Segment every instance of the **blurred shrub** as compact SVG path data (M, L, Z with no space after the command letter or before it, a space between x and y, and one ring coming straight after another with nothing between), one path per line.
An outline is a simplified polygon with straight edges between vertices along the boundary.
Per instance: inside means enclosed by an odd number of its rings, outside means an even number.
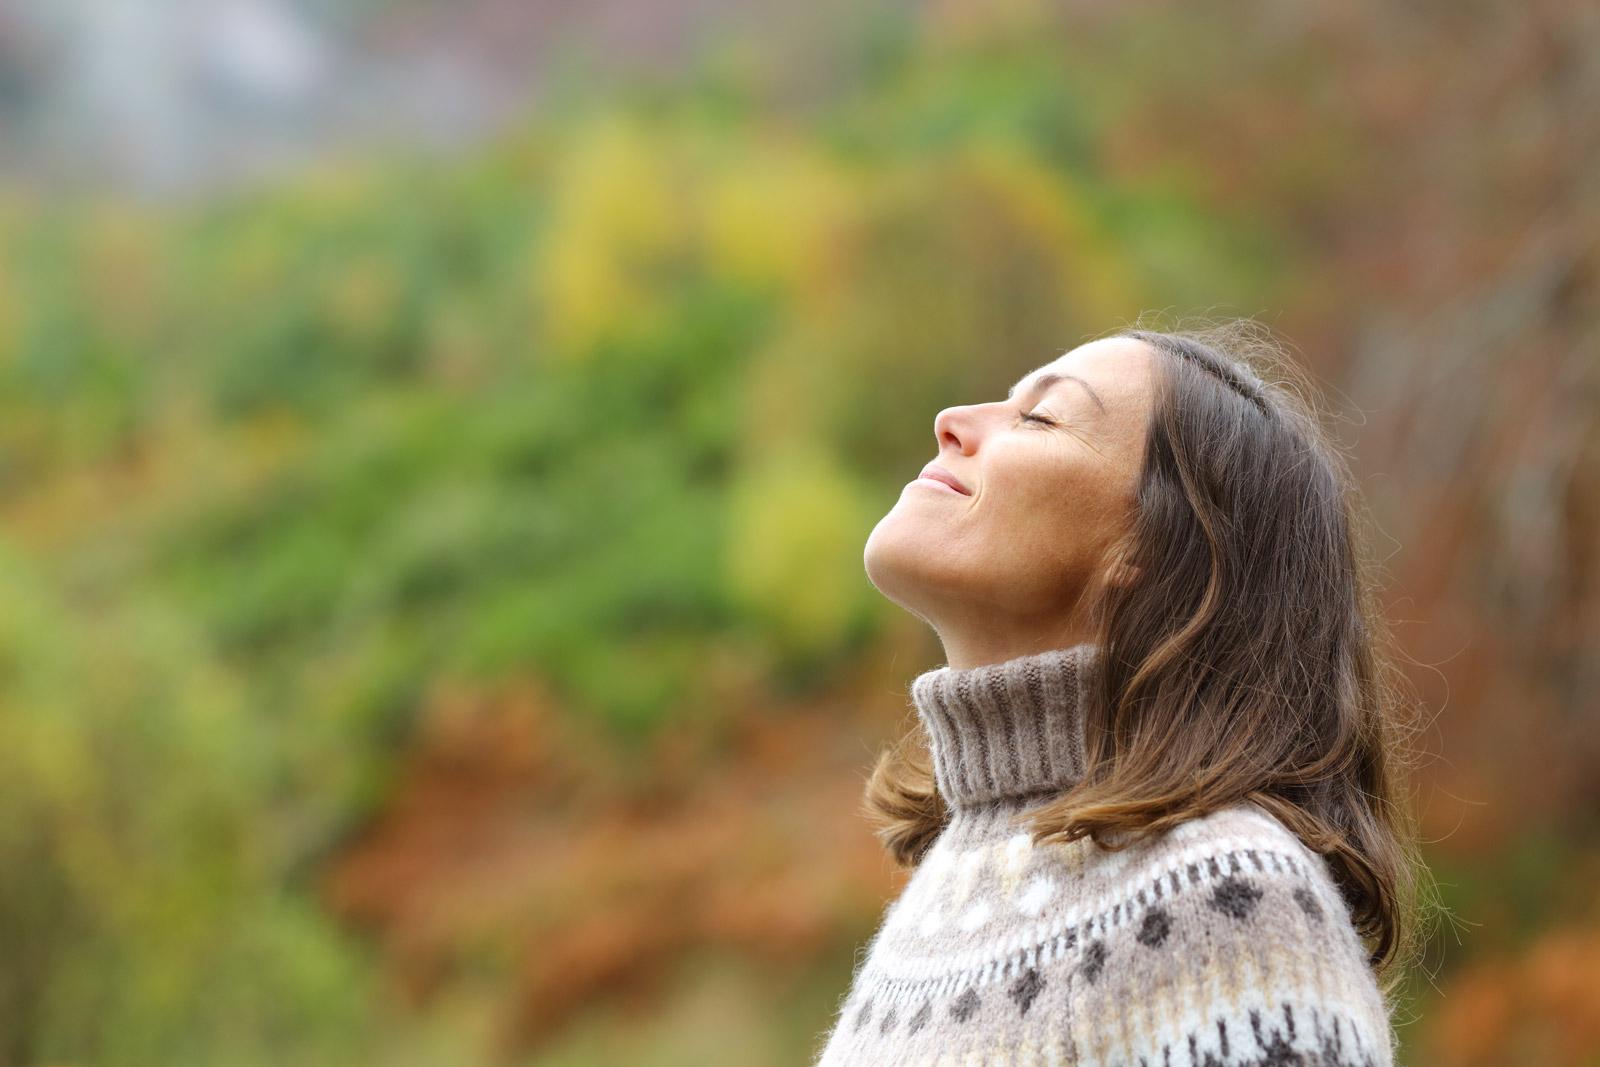
M1239 238L1169 183L1109 183L1095 165L1097 136L1128 89L1114 65L1026 27L1013 35L875 36L834 86L789 103L711 66L679 87L590 96L469 158L446 162L379 160L171 211L115 203L55 212L15 196L0 215L0 574L0 878L0 1063L345 1063L404 1047L405 1034L378 1021L363 954L322 920L307 879L382 799L423 690L432 678L539 672L573 710L637 741L674 713L715 642L797 677L859 647L886 611L860 571L860 544L899 488L934 452L931 417L954 398L997 395L1014 377L1152 302L1208 303L1264 269L1260 235ZM1203 244L1207 274L1173 268Z

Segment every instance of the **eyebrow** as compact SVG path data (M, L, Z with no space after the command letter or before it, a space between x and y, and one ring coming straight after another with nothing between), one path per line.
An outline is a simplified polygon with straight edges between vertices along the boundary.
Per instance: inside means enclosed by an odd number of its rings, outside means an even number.
M1039 375L1028 385L1025 391L1031 392L1045 390L1062 381L1072 381L1081 385L1088 393L1103 414L1106 409L1101 399L1088 383L1081 378L1071 374L1048 372ZM1016 394L1018 386L1013 386L1008 392L1007 399L1012 399Z

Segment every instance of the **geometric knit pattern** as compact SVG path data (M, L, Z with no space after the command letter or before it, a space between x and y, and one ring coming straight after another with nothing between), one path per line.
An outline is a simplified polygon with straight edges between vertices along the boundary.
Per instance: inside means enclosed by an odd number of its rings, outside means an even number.
M1009 819L1071 786L1082 774L1082 723L1096 648L1083 644L965 670L944 667L917 677L910 692L929 737L938 785L952 815L859 955L850 984L816 1050L816 1067L869 1065L1065 1064L1126 1067L1393 1067L1396 1045L1388 1009L1327 863L1266 810L1246 801L1188 820L1159 837L1110 852L1087 840L1038 846Z

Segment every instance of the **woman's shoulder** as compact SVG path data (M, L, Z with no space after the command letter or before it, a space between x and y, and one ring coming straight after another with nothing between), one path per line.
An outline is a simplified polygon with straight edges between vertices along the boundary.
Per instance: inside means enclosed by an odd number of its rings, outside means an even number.
M1265 807L1252 800L1246 799L1186 820L1173 827L1166 835L1173 844L1204 843L1232 846L1245 843L1308 856L1314 855L1295 833Z
M1102 857L1105 877L1089 905L1094 914L1083 932L1101 979L1079 985L1078 1020L1095 1019L1131 997L1150 996L1152 990L1168 990L1206 1025L1181 1034L1164 1026L1128 1037L1129 1046L1105 1050L1133 1063L1143 1054L1160 1063L1164 1042L1197 1043L1221 1062L1247 1048L1260 1055L1291 1050L1330 1064L1386 1064L1393 1061L1393 1036L1387 1010L1346 907L1325 861L1268 810L1248 801L1186 820L1164 833ZM1113 1039L1090 1024L1079 1036L1097 1045Z
M1071 941L1077 954L1069 1015L1071 1036L1086 1063L1163 1063L1166 1059L1217 1063L1314 1062L1337 1067L1388 1067L1395 1059L1394 1030L1383 998L1328 864L1272 813L1254 802L1242 802L1189 819L1119 849L1097 850L1082 869L1084 890ZM1120 1026L1106 1021L1125 1017L1129 1004L1141 1007Z
M1264 807L1251 800L1243 800L1198 816L1191 817L1162 832L1145 836L1124 849L1103 854L1104 867L1113 872L1148 874L1161 867L1195 868L1195 876L1253 872L1267 878L1322 881L1332 885L1332 874L1325 858L1309 848L1296 833Z
M1169 896L1207 900L1227 911L1230 900L1240 912L1267 894L1292 902L1304 918L1317 919L1325 915L1338 921L1326 931L1351 952L1362 952L1354 930L1352 914L1326 858L1309 848L1301 838L1270 811L1253 801L1245 800L1185 820L1162 833L1150 835L1121 850L1098 852L1090 895L1109 908L1121 903L1123 913Z

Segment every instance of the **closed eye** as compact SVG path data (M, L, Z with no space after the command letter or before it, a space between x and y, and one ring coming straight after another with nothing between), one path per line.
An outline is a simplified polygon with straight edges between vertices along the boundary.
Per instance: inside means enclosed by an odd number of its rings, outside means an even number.
M1028 412L1022 412L1018 415L1020 420L1030 422L1051 426L1057 425L1054 419Z

